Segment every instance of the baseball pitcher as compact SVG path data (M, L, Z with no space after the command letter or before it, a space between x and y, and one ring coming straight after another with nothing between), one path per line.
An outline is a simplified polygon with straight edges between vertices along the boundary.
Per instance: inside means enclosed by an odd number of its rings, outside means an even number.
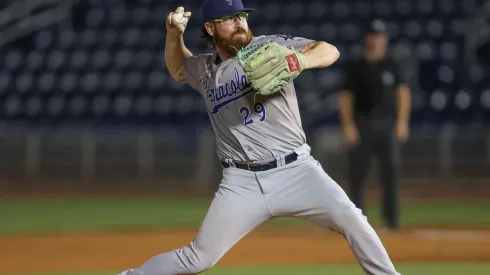
M341 187L325 173L319 162L311 156L302 126L293 80L304 70L327 68L339 58L339 53L335 47L325 42L284 35L270 35L254 36L247 23L248 15L254 10L245 8L240 0L206 0L202 7L203 26L202 37L214 47L214 53L194 55L185 46L183 35L191 13L181 7L167 16L166 65L171 75L176 81L184 82L201 94L206 103L209 116L216 137L217 153L223 168L223 176L218 189L196 237L187 246L154 256L139 267L124 271L119 275L169 275L201 273L215 265L226 252L247 234L272 217L287 216L308 220L322 227L338 232L344 236L357 260L367 274L390 275L398 274L379 238L362 213L350 200Z

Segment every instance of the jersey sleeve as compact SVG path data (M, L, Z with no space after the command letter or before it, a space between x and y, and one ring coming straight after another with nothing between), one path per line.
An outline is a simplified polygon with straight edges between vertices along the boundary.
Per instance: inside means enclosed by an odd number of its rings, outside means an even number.
M408 80L405 72L403 71L402 70L400 65L399 62L398 62L394 60L393 62L395 79L395 84L396 86L406 84L408 84Z
M355 70L356 68L355 63L352 59L346 63L344 68L343 71L343 77L342 90L346 90L354 94L355 93L357 92L357 85L355 77Z
M301 37L296 37L288 35L276 34L278 35L273 35L265 37L266 40L270 39L279 44L286 47L291 48L291 47L298 51L300 51L309 43L314 41L314 40Z
M192 56L186 59L184 63L182 71L182 75L184 78L187 84L191 86L195 91L201 92L200 80L203 75L205 71L208 55L198 55L196 56Z

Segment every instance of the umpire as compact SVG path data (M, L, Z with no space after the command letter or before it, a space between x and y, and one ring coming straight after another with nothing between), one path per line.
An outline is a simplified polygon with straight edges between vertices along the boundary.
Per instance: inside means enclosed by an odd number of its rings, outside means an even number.
M359 58L348 61L345 70L345 81L339 97L340 101L340 109L339 114L342 131L348 148L349 164L349 181L351 192L351 199L356 206L364 211L363 192L366 177L369 167L371 156L376 156L379 165L378 169L382 191L382 213L387 227L394 230L399 227L399 214L396 181L396 162L398 145L406 141L409 134L409 121L411 105L411 93L406 80L400 72L399 67L395 60L387 55L388 41L388 35L386 25L381 20L374 20L367 23L364 35L364 54Z

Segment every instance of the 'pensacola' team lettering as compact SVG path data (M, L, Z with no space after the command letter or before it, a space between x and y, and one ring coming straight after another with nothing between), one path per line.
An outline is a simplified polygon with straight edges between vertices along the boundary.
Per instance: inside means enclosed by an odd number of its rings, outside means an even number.
M247 78L246 74L239 74L238 70L235 66L234 71L234 78L227 82L219 85L215 88L211 88L208 79L204 79L203 84L204 89L207 97L210 102L214 102L218 103L214 106L212 113L216 113L223 107L230 103L235 101L244 96L248 95L252 90L249 82Z

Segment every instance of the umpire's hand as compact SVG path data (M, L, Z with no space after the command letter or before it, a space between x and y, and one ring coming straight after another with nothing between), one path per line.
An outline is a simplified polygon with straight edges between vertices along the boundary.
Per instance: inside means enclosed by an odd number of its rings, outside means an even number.
M346 143L348 147L353 147L358 145L360 140L360 138L358 130L356 126L357 125L352 124L350 125L345 125L343 128L343 133Z
M399 121L398 121L395 126L395 136L398 142L403 143L404 143L408 140L409 134L409 126L407 122Z

